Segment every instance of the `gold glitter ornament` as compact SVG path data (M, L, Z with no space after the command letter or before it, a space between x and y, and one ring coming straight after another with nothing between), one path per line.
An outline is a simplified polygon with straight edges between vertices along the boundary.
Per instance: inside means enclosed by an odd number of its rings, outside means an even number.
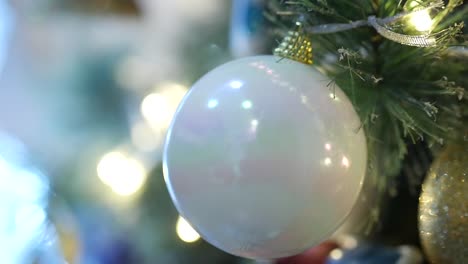
M422 192L419 203L419 229L421 241L426 255L431 263L456 264L464 264L468 263L468 140L463 142L449 145L440 154L431 167L424 183Z
M293 60L307 64L312 64L312 49L311 42L308 36L304 32L301 23L297 22L296 24L297 28L293 31L289 31L288 34L274 51L273 54L284 58L288 58Z

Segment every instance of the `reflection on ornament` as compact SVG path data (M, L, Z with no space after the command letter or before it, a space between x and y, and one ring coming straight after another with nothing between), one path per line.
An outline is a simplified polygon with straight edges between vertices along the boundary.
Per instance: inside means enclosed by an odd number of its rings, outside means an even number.
M428 258L432 263L457 264L468 263L468 165L468 141L461 144L451 144L441 153L431 167L423 186L423 190L420 197L419 220L420 235L423 247Z
M181 240L187 243L192 243L200 239L199 235L185 219L180 216L179 217L176 224L176 230L177 234Z
M327 86L327 78L310 66L294 61L273 56L259 56L237 60L218 67L200 79L184 99L179 107L167 137L163 161L164 176L171 196L178 210L208 242L230 253L250 258L266 259L294 255L320 243L334 232L351 210L358 196L366 169L367 152L364 134L360 128L360 121L351 103L343 92L337 87L335 93L341 100L337 101L329 97L330 90ZM241 87L233 89L232 80L242 83Z
M122 153L117 151L113 152L109 152L102 157L97 166L97 173L100 180L109 187L117 194L123 196L128 196L137 192L143 185L146 179L146 170L141 162Z

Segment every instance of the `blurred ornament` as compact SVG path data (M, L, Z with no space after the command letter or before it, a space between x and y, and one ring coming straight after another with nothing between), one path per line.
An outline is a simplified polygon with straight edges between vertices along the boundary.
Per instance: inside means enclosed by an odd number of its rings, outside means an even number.
M34 258L38 258L40 264L45 263L51 264L62 263L63 259L54 229L53 225L49 223L46 208L48 204L49 183L46 177L36 168L30 165L25 148L19 141L12 137L0 132L0 247L2 250L0 257L0 263L31 263Z
M168 189L178 210L208 242L232 254L250 258L263 259L283 257L297 254L325 240L340 226L353 207L359 194L366 169L367 153L365 137L358 117L350 101L338 86L333 93L327 86L327 78L311 67L295 61L274 56L258 56L236 60L218 67L200 79L184 99L178 109L168 133L163 160L163 168Z
M53 0L49 1L50 7L53 10L57 8L88 13L105 13L109 14L132 15L139 15L139 9L136 1L132 0L83 0L79 1L69 0Z
M424 183L422 193L420 197L419 220L420 235L423 247L428 258L431 263L457 264L468 263L468 141L465 141L458 144L449 144L439 155L431 167Z
M6 0L0 0L0 75L2 72L3 66L8 52L7 52L10 40L10 35L13 28L14 17L11 9Z
M51 222L52 222L55 228L55 232L58 238L60 248L66 261L70 264L79 263L79 258L81 247L81 240L78 233L78 228L75 216L71 213L70 209L66 206L64 201L60 200L55 195L48 207L48 211L50 215Z
M339 246L335 242L327 241L323 243L306 251L301 254L294 256L277 260L274 264L323 264L326 260L332 250L336 249Z
M385 247L375 244L367 244L365 243L351 249L335 249L331 251L329 256L325 263L328 264L346 264L350 263L369 264L379 263L380 264L417 264L422 263L423 259L421 254L418 249L411 246L400 246L396 248Z
M266 1L262 0L239 0L232 2L232 11L230 29L230 42L229 42L231 54L235 57L242 57L266 52L268 49L266 33L266 19L263 13L265 9L265 5Z

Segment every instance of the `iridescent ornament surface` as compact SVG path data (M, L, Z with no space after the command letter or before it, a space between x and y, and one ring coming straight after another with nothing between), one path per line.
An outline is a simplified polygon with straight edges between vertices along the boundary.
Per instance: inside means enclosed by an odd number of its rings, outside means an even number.
M351 210L359 193L366 169L367 153L365 137L358 117L351 103L340 89L327 87L329 79L310 66L294 61L273 56L257 56L236 60L220 66L205 75L193 86L180 105L167 135L163 162L164 176L171 196L181 215L210 243L234 255L257 259L267 259L294 255L322 242L331 235L344 220Z
M443 151L439 155L437 159L431 167L428 175L423 185L423 190L420 197L419 212L419 225L421 241L426 254L431 263L458 264L468 263L468 140L459 144L451 144Z

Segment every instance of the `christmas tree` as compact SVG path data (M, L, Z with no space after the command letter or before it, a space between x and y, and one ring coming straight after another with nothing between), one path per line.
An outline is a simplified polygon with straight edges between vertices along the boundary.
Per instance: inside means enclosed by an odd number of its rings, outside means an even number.
M466 140L466 75L463 24L467 9L461 6L462 1L412 1L388 2L371 1L349 2L309 1L272 1L265 4L263 13L268 20L262 27L266 44L282 38L275 50L276 64L273 57L252 57L226 64L212 71L195 84L192 92L181 105L173 123L166 147L165 176L172 198L181 214L187 215L208 241L233 254L251 258L274 258L304 251L297 239L301 236L290 229L274 232L281 225L281 214L289 212L283 209L301 201L292 199L288 201L275 197L274 192L257 187L257 195L273 194L264 198L272 202L265 204L246 191L250 184L242 185L241 180L234 180L236 195L218 198L217 202L230 204L237 195L251 197L252 209L235 202L231 210L259 210L250 214L250 222L218 220L229 224L242 235L226 235L216 230L217 220L205 219L204 206L215 206L210 195L217 185L205 180L200 184L206 186L208 194L186 197L186 193L205 192L199 189L184 188L182 184L195 185L184 170L192 171L196 175L211 175L210 169L218 169L224 172L215 175L223 182L232 177L248 177L251 181L269 174L273 182L287 171L294 175L278 185L286 186L302 178L301 171L317 171L321 168L304 167L289 160L288 155L300 160L302 156L293 156L295 151L302 152L301 143L310 146L324 145L326 150L332 152L333 144L343 147L342 167L355 168L360 161L355 154L361 151L357 149L345 149L346 141L311 143L298 132L291 132L297 128L309 133L309 137L322 137L319 129L309 129L308 122L323 122L328 119L343 125L338 130L351 130L346 120L354 118L330 106L333 116L315 117L325 105L318 89L313 96L299 86L322 86L313 78L301 78L303 69L288 60L312 65L327 77L330 98L347 103L340 89L346 94L360 118L360 125L355 133L365 132L367 144L367 169L363 189L350 214L341 227L343 232L369 243L418 245L418 230L429 261L436 263L462 263L466 261L465 252L466 239L465 227L452 228L465 218L466 206L466 173L464 168L466 151L461 148L449 158L443 149ZM273 111L263 101L269 100L293 119L302 114L288 96L296 92L300 95L301 103L311 108L311 120L304 119L301 126L293 122L272 121L268 113ZM363 250L358 247L344 254L340 249L330 252L330 262L345 263L349 261L380 261L365 258L364 250L379 252L378 247ZM237 34L232 41L239 54L245 53L245 43L251 47L251 55L261 51L258 38L242 34L242 29L234 27ZM245 159L238 162L234 153L224 153L230 158L209 158L220 150L217 142L225 141L231 144L233 132L236 136ZM195 131L188 126L193 118L231 120L231 124L204 122L205 126L218 126L218 135ZM234 132L252 117L250 121L255 137L253 143ZM423 194L418 216L416 203L410 201L419 194L424 175L429 171L432 176L425 183L430 194ZM257 104L261 115L254 111L246 117L229 112L238 102L246 110ZM242 101L218 88L225 82L233 89L246 89ZM267 137L257 130L261 125L287 127L287 132L270 131ZM228 104L217 114L197 108L199 99L207 100L209 109L214 109L223 104ZM179 157L185 153L190 156L202 150L200 146L210 146L205 155L189 162ZM343 139L349 135L336 133L333 126L324 125L329 137ZM304 206L301 211L320 211L325 221L336 221L326 215L324 209ZM461 200L458 206L450 206L454 201L445 197L451 188ZM306 233L315 228L328 230L320 221L308 219L318 227L299 227ZM270 146L284 139L295 149ZM338 213L344 196L337 200L328 200ZM236 214L218 207L219 214L235 218ZM447 157L429 168L431 157ZM331 157L325 157L322 166L331 167L334 162ZM352 193L353 185L345 175L342 180ZM243 72L242 68L252 71L259 69L270 75ZM320 198L310 195L304 200L320 203ZM276 216L264 207L279 206ZM263 163L263 159L282 161L278 168L272 161ZM316 177L327 177L340 172L330 171L328 176L317 173ZM268 93L281 97L282 103L278 103ZM260 165L249 167L241 162L254 162ZM270 86L271 90L265 91L254 86ZM302 261L300 256L281 261ZM184 138L189 133L198 143ZM321 193L311 184L309 191ZM284 188L284 196L295 195ZM262 227L251 223L264 220ZM308 216L291 214L294 219ZM406 223L398 222L403 213ZM359 138L354 138L354 144L360 145ZM247 23L236 27L248 27L253 25ZM256 93L249 94L248 89L256 89ZM454 187L457 180L462 188ZM249 8L244 2L237 5ZM418 262L416 253L411 258ZM305 156L317 155L312 151ZM260 142L267 139L265 147ZM223 166L227 163L233 171ZM198 200L193 205L189 199ZM297 185L294 190L301 193ZM254 28L258 35L261 30Z

